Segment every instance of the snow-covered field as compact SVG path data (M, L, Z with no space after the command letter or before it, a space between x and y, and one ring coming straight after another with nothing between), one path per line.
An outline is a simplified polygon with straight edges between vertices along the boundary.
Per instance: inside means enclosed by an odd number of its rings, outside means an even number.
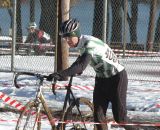
M157 79L158 75L160 76L158 68L159 68L159 65L158 60L155 65L153 62L148 62L151 64L148 64L154 66L153 70L154 69L158 71L157 74L159 74L154 78L158 81L156 82L147 82L135 80L129 80L127 98L127 105L128 111L134 110L136 112L143 112L147 113L154 112L155 116L160 115L160 99L159 95L160 89L160 83ZM24 87L20 89L16 89L13 84L13 73L0 72L0 92L4 93L12 98L17 100L24 104L28 101L34 98L35 94L36 88L29 85L28 84L31 84L29 80L26 81L28 86ZM62 104L64 99L64 90L57 90L57 95L55 96L51 93L50 87L45 87L44 92L45 98L47 99L49 106L53 107L56 109L62 108ZM1 112L0 115L0 130L4 130L5 129L10 130L14 130L18 116L19 115L9 112ZM76 85L83 86L94 86L94 72L90 73L89 74L86 70L81 76L75 77L74 77L73 81L73 85L76 86ZM76 88L77 89L73 89L76 96L79 97L86 97L92 100L92 95L93 91L91 90L86 90L88 89L83 90ZM16 62L16 69L19 70L23 70L22 66L23 67L24 62L20 62L18 65ZM144 68L139 68L138 64L137 64L135 69L137 73L143 69L145 70L145 66ZM4 101L0 100L0 107L3 107L7 105ZM41 66L36 66L41 69L40 70L44 69L48 71L47 66L42 67L43 63L42 62ZM128 73L131 73L129 69L129 65L128 63L126 66ZM130 60L130 64L135 64L135 60ZM61 82L58 82L58 84L64 84L67 82L65 81ZM145 59L143 59L143 60L146 66L147 65ZM139 77L143 76L143 72L141 74L140 72ZM46 129L49 129L48 125L46 123ZM155 77L151 75L147 75L152 78ZM90 67L89 70L90 72L93 71ZM75 61L71 58L71 62ZM143 64L142 60L140 64ZM127 61L122 61L123 63ZM20 60L19 56L16 60L19 58ZM32 70L32 68L28 69ZM50 63L50 60L45 61L49 61ZM144 76L146 76L146 75L145 73Z

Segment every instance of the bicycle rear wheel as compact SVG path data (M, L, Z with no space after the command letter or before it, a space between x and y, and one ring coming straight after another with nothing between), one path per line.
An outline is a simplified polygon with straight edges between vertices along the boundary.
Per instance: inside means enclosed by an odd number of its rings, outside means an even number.
M91 102L86 98L81 97L83 98L78 98L76 99L76 103L74 102L72 102L70 106L67 109L65 113L63 113L63 116L61 121L62 121L60 125L61 126L61 130L87 130L91 129L92 130L94 129L94 125L92 124L93 122L93 106ZM80 113L77 108L77 107L78 105L78 107L80 111Z

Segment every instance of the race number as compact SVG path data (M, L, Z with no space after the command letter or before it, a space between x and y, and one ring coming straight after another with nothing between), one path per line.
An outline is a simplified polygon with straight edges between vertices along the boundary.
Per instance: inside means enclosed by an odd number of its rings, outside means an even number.
M113 61L113 62L117 62L118 61L117 57L111 49L107 48L106 53L105 51L106 57L106 58Z

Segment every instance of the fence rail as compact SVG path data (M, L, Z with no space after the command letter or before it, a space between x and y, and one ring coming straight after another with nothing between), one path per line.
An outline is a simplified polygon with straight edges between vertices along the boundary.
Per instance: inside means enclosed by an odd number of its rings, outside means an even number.
M110 46L120 59L120 61L126 68L128 72L128 76L130 79L149 80L157 81L160 74L158 73L160 64L160 32L159 28L160 10L160 6L154 6L156 1L148 0L148 2L139 0L129 1L125 3L119 3L119 1L114 1L108 0L107 3L104 0L93 1L87 0L78 0L80 1L71 2L71 7L69 12L70 16L79 19L81 26L81 33L86 34L93 35L106 41L109 46ZM36 1L32 4L28 1L17 1L17 26L16 30L12 26L13 20L12 13L16 13L9 8L0 8L3 15L0 15L1 22L0 29L0 71L9 71L13 70L16 71L23 70L30 71L53 72L55 63L54 58L55 44L56 20L57 11L56 6L57 2L50 3L52 8L46 6L38 1ZM37 24L37 28L43 30L49 34L53 39L52 43L40 44L24 43L25 39L28 34L27 26L30 21L35 21ZM11 27L12 31L16 31L16 36L15 51L12 50L14 47L12 44L12 38ZM72 50L69 50L69 54L70 58L75 59L75 55L76 56L80 54ZM85 71L89 75L94 75L93 71ZM40 65L46 66L43 69ZM147 49L148 47L153 48L148 50ZM47 8L48 12L46 12L45 8ZM108 6L103 6L104 3ZM6 16L5 19L1 16ZM152 29L152 34L149 28ZM51 11L54 13L47 13ZM103 27L107 28L105 31ZM159 5L159 2L156 3ZM108 15L104 17L104 15ZM73 60L69 63L73 62ZM122 35L125 34L126 36Z

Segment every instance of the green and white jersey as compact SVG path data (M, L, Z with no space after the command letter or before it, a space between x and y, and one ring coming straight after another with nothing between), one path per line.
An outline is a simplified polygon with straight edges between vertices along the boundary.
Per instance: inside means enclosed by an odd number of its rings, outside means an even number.
M108 78L115 75L119 72L121 72L124 68L119 62L117 58L117 57L109 46L105 43L99 39L96 38L92 36L86 35L82 35L80 38L80 40L77 47L75 48L78 49L80 51L80 55L84 54L82 53L87 53L91 55L92 57L90 64L94 69L96 73L96 76L99 77L104 78Z

